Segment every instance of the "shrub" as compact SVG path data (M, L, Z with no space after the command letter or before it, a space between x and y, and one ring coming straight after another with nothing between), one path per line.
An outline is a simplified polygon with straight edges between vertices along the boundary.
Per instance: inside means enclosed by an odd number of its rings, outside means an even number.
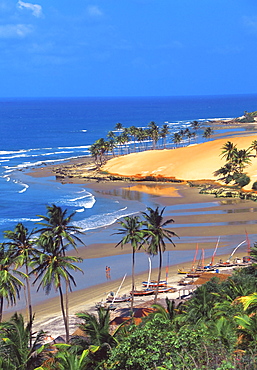
M253 191L254 190L257 190L257 182L254 182L252 186Z

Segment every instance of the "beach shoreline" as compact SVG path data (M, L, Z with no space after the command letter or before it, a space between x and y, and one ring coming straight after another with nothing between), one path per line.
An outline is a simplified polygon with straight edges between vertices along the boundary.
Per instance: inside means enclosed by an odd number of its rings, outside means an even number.
M249 235L255 235L255 210L251 201L241 201L227 202L217 201L218 205L211 206L219 212L218 215L205 213L205 205L216 201L212 195L199 194L198 189L190 187L186 182L176 183L114 181L88 182L87 179L72 176L62 179L56 178L56 180L64 183L68 182L82 185L97 192L103 196L112 196L112 191L126 188L133 192L141 192L154 198L155 203L160 207L172 208L173 206L190 207L195 204L201 206L202 214L195 215L193 219L182 213L174 217L171 210L166 217L175 218L174 229L180 236L180 241L177 245L178 250L193 251L197 242L206 249L213 249L218 235L221 235L221 249L228 244L235 245L242 241L245 236L245 223L241 223L241 216L245 208L249 209L244 214L244 220L247 224L247 231ZM70 296L70 309L71 315L81 310L94 310L95 303L104 300L108 292L117 290L118 279L85 289L72 292ZM56 323L55 316L60 319L60 310L58 296L45 301L35 306L35 329L43 328L46 322L52 321L52 326L47 325L54 332ZM129 253L129 249L114 248L113 243L91 243L84 247L80 247L78 252L81 257L89 259L104 256L114 256ZM41 177L56 176L56 168L71 167L75 170L80 169L82 163L86 166L92 166L92 158L85 157L84 159L78 158L67 163L31 169L27 176ZM172 278L168 280L170 284L178 279L177 268L190 266L191 262L170 266ZM130 277L121 289L121 294L128 294L130 290ZM137 284L147 277L147 272L137 275ZM114 230L114 224L107 227L110 232ZM218 225L219 219L224 220L224 225ZM244 252L240 252L237 256L247 254ZM171 246L167 245L167 250L172 250ZM228 258L229 254L224 254L224 258ZM100 234L101 230L97 230L96 235ZM51 306L51 315L48 311ZM25 309L20 311L25 314ZM5 317L10 317L10 312ZM153 276L157 273L155 269ZM74 250L70 254L75 254Z

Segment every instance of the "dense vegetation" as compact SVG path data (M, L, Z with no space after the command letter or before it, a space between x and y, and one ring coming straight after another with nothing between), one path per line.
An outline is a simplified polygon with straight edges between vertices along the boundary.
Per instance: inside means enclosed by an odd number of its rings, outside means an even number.
M84 335L69 338L68 323L68 301L65 305L62 289L63 284L69 291L71 283L76 283L69 271L79 269L73 262L80 262L79 258L66 256L67 243L75 247L79 239L74 233L75 229L70 222L73 215L67 216L66 212L53 205L48 208L47 216L42 216L41 228L30 233L22 224L18 224L13 231L5 231L6 242L1 245L0 294L2 310L4 301L13 305L19 297L21 289L25 284L29 287L31 279L47 292L53 286L59 291L66 335L66 344L43 344L45 332L33 333L33 313L31 299L27 301L29 314L27 324L21 315L14 314L10 320L0 323L0 368L8 370L61 369L92 370L99 369L126 370L173 369L204 370L257 369L257 263L236 271L227 280L220 282L217 277L197 288L191 298L176 305L174 301L166 300L166 308L155 303L153 312L136 325L133 318L113 330L110 320L110 312L100 307L95 315L84 312L76 313L81 322L79 326ZM121 228L117 231L124 236L117 245L131 244L133 256L142 245L142 239L147 244L149 253L159 254L160 260L165 247L165 239L172 243L173 232L164 228L174 220L163 220L163 210L148 208L141 221L136 216L126 217L120 224ZM257 245L251 248L251 256L257 261ZM21 266L26 267L26 273L18 273Z
M30 328L24 324L22 316L14 315L11 320L0 325L0 355L1 369L78 369L92 370L99 369L125 370L174 369L178 370L187 369L193 370L198 369L204 370L257 369L257 318L256 314L257 306L257 265L254 264L237 271L225 281L220 282L215 278L198 288L190 299L175 307L173 302L166 300L167 306L154 305L155 311L144 319L138 326L131 322L119 327L116 331L110 330L110 316L109 311L99 307L97 316L83 312L77 314L82 321L80 327L85 336L71 338L70 344L42 345L42 333L38 333L30 346ZM257 247L252 247L251 254L257 258Z

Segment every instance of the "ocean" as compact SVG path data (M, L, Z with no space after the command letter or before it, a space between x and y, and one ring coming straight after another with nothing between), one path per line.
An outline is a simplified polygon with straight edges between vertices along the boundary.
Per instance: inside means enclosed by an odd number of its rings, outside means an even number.
M182 128L190 126L190 122L197 120L202 122L218 118L229 118L241 116L246 111L255 111L257 107L257 95L234 95L228 96L123 98L22 99L0 99L1 144L0 157L0 241L4 241L3 236L4 230L13 230L17 223L21 222L30 230L35 227L40 219L39 215L46 215L46 206L53 204L60 205L70 213L76 211L74 222L84 230L94 235L94 231L112 224L121 217L145 210L147 200L143 199L128 200L124 197L106 197L83 186L56 182L54 177L44 178L38 178L27 176L27 172L36 167L62 162L69 159L89 155L89 146L101 137L106 138L108 131L114 130L115 125L118 121L125 127L133 126L146 127L150 121L155 121L158 126L168 123L172 134ZM202 140L200 131L198 140Z
M0 100L1 123L0 174L0 239L4 230L13 229L17 222L22 222L29 228L33 227L39 215L46 213L46 205L55 203L64 207L71 211L77 211L76 218L83 230L88 230L111 224L118 218L131 213L142 210L142 206L135 202L117 201L109 199L97 199L96 195L82 187L69 184L60 186L59 182L53 185L53 178L40 179L32 178L23 175L30 169L39 166L60 162L71 158L89 155L89 146L98 139L107 135L108 131L113 130L116 123L121 122L125 128L133 125L145 128L150 121L155 121L158 126L168 123L172 134L189 125L191 121L198 120L203 121L216 118L228 118L240 116L243 112L256 110L257 104L257 95L234 96L224 96L141 98L107 98L63 99L10 99Z

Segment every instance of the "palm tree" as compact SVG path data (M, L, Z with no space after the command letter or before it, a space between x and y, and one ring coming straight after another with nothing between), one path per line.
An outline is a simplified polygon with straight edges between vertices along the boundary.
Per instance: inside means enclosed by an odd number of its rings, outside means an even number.
M63 252L65 246L60 250L59 240L50 231L46 231L41 234L38 240L38 245L42 252L33 262L33 266L36 266L31 273L37 275L32 284L39 283L37 291L42 287L48 295L53 285L59 293L61 309L66 333L66 341L69 342L68 305L68 291L71 291L71 283L76 287L76 283L74 278L69 271L70 270L83 272L80 268L73 264L75 263L82 262L82 258L69 256L65 256ZM66 283L66 310L64 306L64 298L62 288L62 282Z
M145 130L144 132L143 128L138 128L137 131L136 135L136 139L140 142L141 145L143 140L144 141L146 139ZM143 150L143 145L142 148Z
M0 336L1 340L0 349L0 358L12 365L9 367L3 367L3 369L7 369L32 370L41 365L46 355L44 351L45 347L42 346L43 340L45 334L41 331L35 334L34 333L31 341L31 332L32 322L29 321L25 326L23 316L16 313L11 317L10 321L4 322L0 324Z
M119 228L117 233L114 234L122 234L125 236L114 246L116 247L121 246L122 249L125 244L131 243L130 244L132 248L132 287L131 292L132 290L131 309L133 313L134 296L135 284L135 276L134 272L135 266L135 254L142 244L143 240L143 235L144 235L141 229L143 223L139 221L139 217L137 216L128 216L124 218L124 221L120 221L119 223L122 227L120 230Z
M2 321L4 298L7 302L7 304L12 306L16 304L16 299L20 297L20 290L24 285L20 278L27 278L28 276L12 267L14 261L9 250L6 250L4 244L1 244L0 247L0 324Z
M121 135L119 137L121 145L126 145L129 141L129 136L127 132L125 131L123 131ZM129 147L127 147L127 155L129 151Z
M117 124L116 122L115 129L118 130L122 130L123 129L123 125L122 124L118 122Z
M159 129L155 122L153 121L151 121L148 125L150 133L150 137L152 138L153 142L153 149L156 149L156 145L159 137Z
M130 128L129 126L128 132L132 137L134 144L134 153L136 150L136 138L138 130L137 127L133 126L131 126Z
M170 132L169 130L169 126L166 124L164 124L161 129L160 133L160 137L163 139L163 147L166 148L166 138Z
M32 258L37 255L37 249L34 247L35 239L33 239L33 234L35 234L35 229L30 232L28 230L22 223L19 223L15 226L14 231L10 230L4 231L4 237L10 240L6 244L9 248L10 252L12 256L15 260L15 262L18 267L25 266L26 282L26 291L29 319L32 323L33 316L31 295L29 276L29 266Z
M234 157L236 150L236 145L229 141L228 141L223 145L221 154L223 159L225 156L226 161L231 161Z
M176 146L182 141L182 137L180 133L176 132L177 133L174 133L173 137L173 141Z
M64 349L63 346L64 345L60 345L56 344L55 346L58 350L54 357L54 360L56 364L56 369L61 370L84 370L88 368L91 368L89 364L90 364L89 354L93 354L99 350L99 346L91 346L87 349L83 350L81 354L79 355L75 353L73 353L74 349L74 345L65 345ZM42 368L34 369L36 370L46 369L44 367Z
M113 131L109 131L107 134L107 138L111 139L115 139L116 136L114 132Z
M64 210L60 207L54 204L51 206L47 206L47 216L43 215L37 215L45 221L43 222L38 222L38 224L44 226L44 227L36 231L40 233L50 232L58 242L58 247L62 250L62 254L69 243L75 249L78 242L84 245L83 241L75 233L81 234L85 234L79 230L80 228L71 224L72 219L77 212L74 212L67 216L67 209ZM66 241L68 242L65 247L64 244Z
M109 331L110 327L110 313L109 309L105 309L102 307L97 308L97 316L84 311L85 312L76 313L76 316L80 319L85 321L79 325L79 328L85 332L90 338L90 343L97 346L102 346L106 344L112 347L117 344L117 340L111 335Z
M204 138L209 139L214 132L214 131L211 127L207 127L204 131L203 136Z
M98 147L96 143L92 144L89 148L90 149L88 149L91 154L91 155L94 159L96 165L99 166L98 159L99 151Z
M234 162L236 167L236 172L242 173L244 168L251 163L250 154L250 149L243 149L239 150L236 150L234 156L234 160L231 161Z
M249 149L254 150L255 150L255 157L257 157L257 140L253 140L249 148Z
M151 255L155 255L159 254L159 267L157 283L156 291L155 296L154 303L156 303L157 299L159 283L161 278L162 258L162 253L166 250L165 238L175 247L175 245L171 237L178 235L174 232L164 228L175 221L173 219L169 219L165 221L163 219L163 215L165 208L163 208L159 213L159 206L154 211L151 207L147 207L148 213L144 212L142 213L145 220L144 225L147 227L144 230L144 237L147 243L148 243L148 247L147 252Z
M71 221L75 214L74 212L67 216L67 209L62 211L62 208L57 206L53 204L52 206L47 206L47 216L41 215L39 217L43 218L44 222L37 223L45 227L37 231L43 233L47 232L51 234L54 238L55 246L64 257L65 255L65 251L68 245L71 245L76 251L77 241L83 245L84 245L83 241L75 233L82 234L79 227L71 225ZM69 320L68 309L68 283L66 286L66 313L67 321ZM66 245L63 244L67 241Z

